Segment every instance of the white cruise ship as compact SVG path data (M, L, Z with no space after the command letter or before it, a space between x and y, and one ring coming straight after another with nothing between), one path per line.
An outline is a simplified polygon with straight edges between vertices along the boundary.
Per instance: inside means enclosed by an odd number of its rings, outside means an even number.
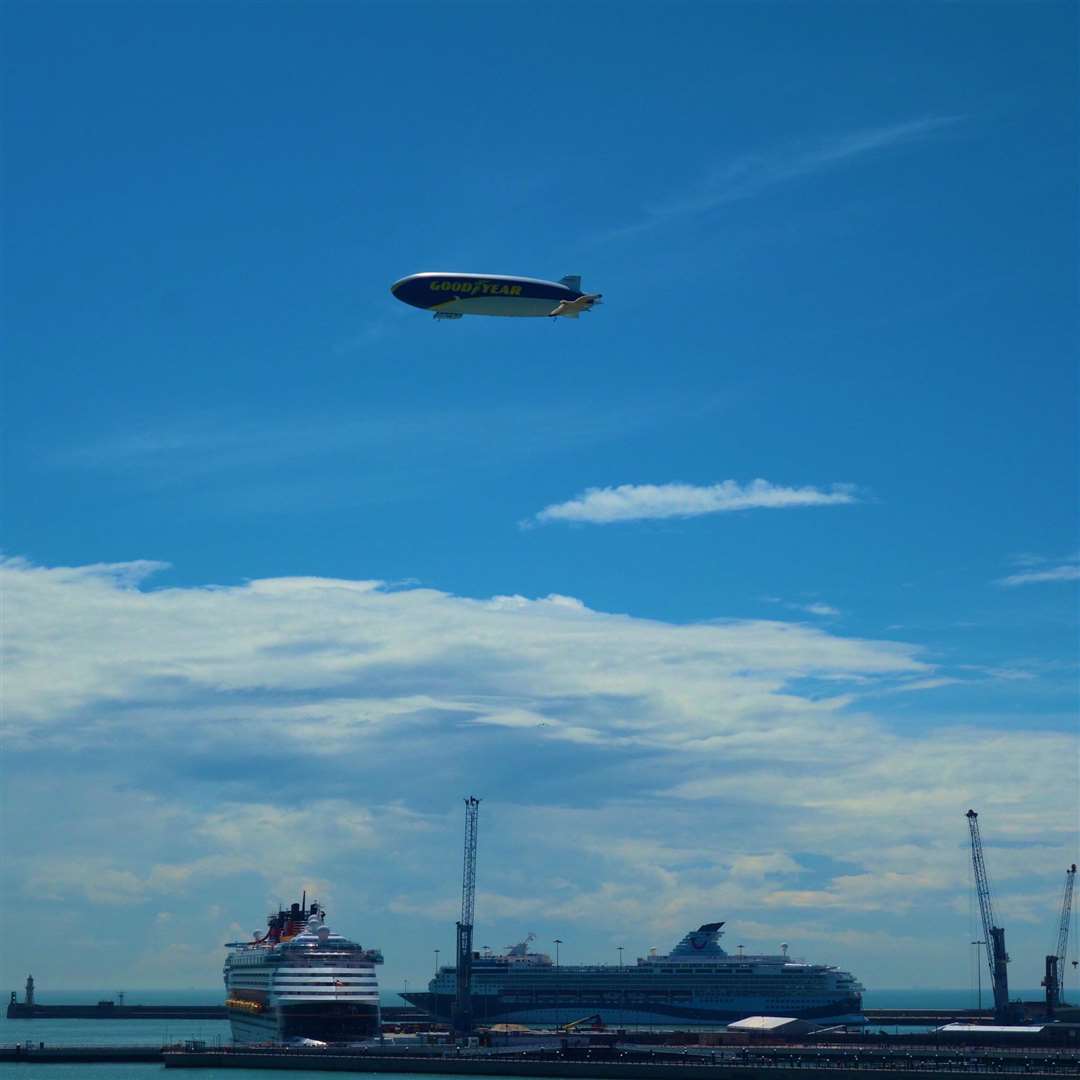
M669 954L650 953L628 966L553 964L550 955L528 951L529 938L500 955L485 951L474 953L471 980L471 1009L477 1023L557 1024L596 1014L609 1026L638 1025L681 1026L724 1025L757 1014L811 1019L824 1024L863 1024L861 984L849 973L830 965L793 960L784 944L778 954L727 954L719 945L723 922L712 922L688 932ZM455 1000L456 968L446 965L432 978L427 992L413 992L403 995L410 1003L443 1020L451 1016Z
M311 1039L326 1042L346 1042L368 1038L379 1033L380 1013L375 965L384 961L379 949L367 949L333 932L325 925L325 914L316 901L308 908L305 901L269 915L267 932L251 941L227 943L229 951L223 970L233 1039L235 1043L280 1042L296 1039Z

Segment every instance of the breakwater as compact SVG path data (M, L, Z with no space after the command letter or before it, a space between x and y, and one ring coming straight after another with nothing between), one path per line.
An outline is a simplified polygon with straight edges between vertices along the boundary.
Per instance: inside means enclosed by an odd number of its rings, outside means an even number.
M0 1047L0 1062L31 1062L43 1064L68 1063L117 1063L162 1062L164 1054L163 1048L150 1045L128 1046L53 1046L27 1043Z
M127 1019L173 1020L178 1019L211 1020L224 1020L228 1018L226 1005L205 1005L178 1003L143 1005L118 1004L112 1001L100 1001L96 1003L62 1004L47 1004L19 1002L13 996L6 1009L7 1019L91 1019L104 1020ZM413 1007L384 1006L381 1011L384 1022L418 1024L428 1020L427 1014ZM439 1027L437 1021L430 1021L433 1027Z
M65 1004L47 1005L12 1001L7 1006L6 1015L7 1019L106 1019L173 1020L182 1019L209 1020L228 1019L225 1005L197 1005L175 1004L151 1005L119 1005L110 1001L104 1001L93 1004Z

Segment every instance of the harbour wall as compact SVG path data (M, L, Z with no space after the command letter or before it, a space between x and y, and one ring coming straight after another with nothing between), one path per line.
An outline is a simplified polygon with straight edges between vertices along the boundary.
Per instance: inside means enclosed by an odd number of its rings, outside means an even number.
M26 1062L46 1064L65 1063L117 1063L162 1062L163 1052L160 1047L150 1045L132 1046L32 1046L0 1046L0 1062Z
M208 1048L200 1045L140 1046L52 1046L32 1044L0 1047L0 1061L26 1064L159 1062L172 1069L263 1069L371 1073L517 1077L562 1080L834 1080L838 1074L857 1074L865 1080L901 1080L940 1080L962 1076L1074 1077L1080 1075L1080 1049L923 1048L913 1053L869 1048L756 1047L747 1051L667 1053L585 1049L510 1056L492 1052L449 1054L433 1048L427 1053L362 1053L303 1048Z
M119 1005L109 1002L94 1004L66 1004L48 1005L12 1002L7 1005L6 1015L7 1019L154 1019L158 1020L191 1019L205 1020L228 1019L225 1005L187 1005L179 1004L157 1005Z
M797 1066L787 1064L693 1063L543 1060L466 1057L457 1058L401 1057L387 1058L286 1052L168 1052L164 1054L165 1068L225 1068L329 1071L363 1073L395 1073L546 1078L574 1080L835 1080L838 1073L856 1072L866 1080L896 1080L898 1069L861 1067L857 1057L844 1064ZM903 1069L909 1080L956 1080L958 1068L945 1066ZM1068 1073L1048 1065L1044 1071L1027 1067L1022 1074L1031 1078L1076 1075L1074 1064ZM1014 1070L1000 1067L959 1071L1004 1073Z

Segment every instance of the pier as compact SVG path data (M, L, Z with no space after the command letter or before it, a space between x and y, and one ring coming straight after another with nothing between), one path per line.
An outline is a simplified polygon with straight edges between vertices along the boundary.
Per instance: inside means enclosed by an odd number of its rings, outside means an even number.
M834 1080L838 1073L858 1073L870 1079L903 1073L912 1080L945 1080L958 1074L1013 1073L1030 1077L1063 1077L1080 1073L1080 1054L1075 1051L1016 1052L1012 1051L963 1052L956 1049L944 1052L927 1047L923 1053L877 1051L863 1048L756 1048L752 1050L650 1051L637 1047L558 1052L416 1055L347 1054L332 1050L198 1051L167 1052L164 1056L165 1068L247 1068L350 1072L422 1073L443 1075L548 1077L578 1080L782 1080Z
M965 1075L1003 1074L1039 1078L1080 1076L1080 1045L1033 1044L997 1047L928 1041L922 1043L885 1041L838 1044L671 1045L616 1041L607 1045L556 1043L542 1047L449 1047L445 1044L403 1048L209 1047L203 1042L191 1041L155 1046L71 1047L30 1042L0 1049L0 1063L87 1064L158 1062L171 1069L266 1069L338 1072L390 1072L444 1076L550 1077L571 1080L830 1080L842 1075L871 1080L900 1072L913 1080L940 1080Z
M159 1062L172 1069L258 1069L477 1076L549 1077L570 1080L834 1080L838 1074L857 1073L866 1080L904 1075L909 1080L955 1080L957 1075L1001 1074L1045 1078L1080 1075L1080 1048L1009 1048L921 1046L864 1046L645 1047L633 1044L524 1051L432 1048L427 1052L392 1053L334 1048L210 1048L194 1043L162 1047L144 1046L83 1047L26 1045L0 1048L0 1061L31 1064Z

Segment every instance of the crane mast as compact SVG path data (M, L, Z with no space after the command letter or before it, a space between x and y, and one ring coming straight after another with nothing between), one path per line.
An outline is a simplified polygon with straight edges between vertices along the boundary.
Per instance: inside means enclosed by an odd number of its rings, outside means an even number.
M471 1003L471 979L473 955L473 924L475 897L478 811L480 800L470 795L465 801L465 834L461 917L457 925L456 978L455 1008L453 1014L453 1027L456 1035L465 1036L471 1034L473 1023Z
M1071 919L1072 902L1077 866L1073 863L1066 873L1055 954L1045 956L1045 976L1042 983L1046 991L1046 1012L1048 1018L1053 1018L1056 1009L1062 1000L1062 980L1065 969L1065 963Z
M993 911L991 893L983 856L982 844L977 820L979 815L970 808L966 814L969 824L976 891L978 896L994 998L994 1016L997 1023L1007 1024L1012 1018L1008 997L1007 965L1009 958L1006 950L1004 929L998 926Z

